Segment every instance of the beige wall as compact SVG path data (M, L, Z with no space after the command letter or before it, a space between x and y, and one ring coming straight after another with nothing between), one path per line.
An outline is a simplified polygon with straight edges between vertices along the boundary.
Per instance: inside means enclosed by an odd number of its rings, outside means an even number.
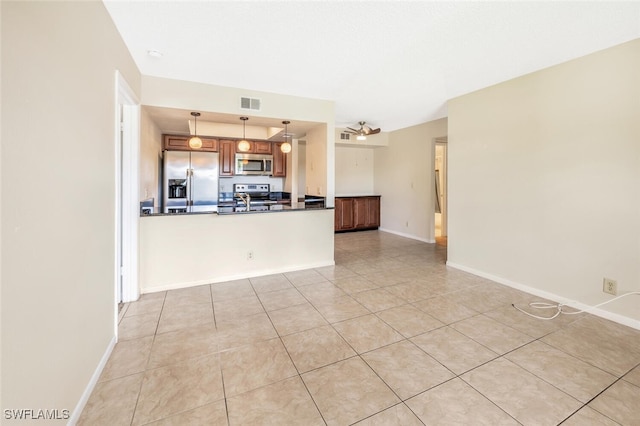
M101 2L3 2L1 31L2 47L2 164L2 403L2 408L66 409L73 411L114 336L115 194L115 73L118 68L136 92L140 87L140 75Z
M208 111L243 115L247 115L247 111L239 109L239 100L241 96L246 96L261 99L261 111L251 111L251 115L275 118L281 118L285 117L290 120L330 123L333 130L334 116L334 102L330 101L298 97L205 84L147 76L142 77L142 104L147 105L198 111Z
M420 240L434 242L434 197L435 187L433 167L433 145L435 138L447 135L447 119L445 118L391 132L389 136L389 146L374 149L374 191L381 196L381 229Z
M329 198L329 195L333 196L334 187L328 188L329 184L329 177L332 183L334 180L334 174L329 175L329 162L333 166L335 160L333 156L328 157L328 137L327 126L323 125L318 125L308 131L305 138L306 142L306 152L305 159L306 163L305 190L305 194L323 196ZM333 199L327 200L328 206L332 206ZM333 149L333 142L331 146Z
M611 299L601 291L603 277L618 279L619 293L640 290L640 91L640 39L454 99L449 104L449 236L448 259L452 264L511 283L588 305L592 305ZM638 296L632 296L602 308L640 326Z
M163 205L160 197L160 181L162 158L162 133L158 126L153 122L144 108L142 108L140 122L140 158L139 181L139 196L141 201L154 197L155 206L159 207Z
M342 146L337 144L335 152L336 182L336 195L370 195L374 194L374 172L373 168L374 148L362 148Z
M333 210L230 215L217 215L213 214L143 217L140 221L140 276L141 292L145 293L237 279L330 265L334 264ZM239 238L239 229L246 238ZM249 251L254 255L248 260Z
M287 158L287 176L297 173L297 189L298 197L302 197L305 195L306 185L306 140L300 140L297 144L297 167L294 167L293 155ZM293 184L287 188L284 190L291 192L293 191ZM292 184L292 179L287 178L287 183Z

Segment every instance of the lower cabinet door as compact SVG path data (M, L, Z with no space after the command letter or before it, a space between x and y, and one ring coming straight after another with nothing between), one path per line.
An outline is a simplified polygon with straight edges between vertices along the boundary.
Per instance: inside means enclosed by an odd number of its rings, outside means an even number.
M335 223L334 227L335 231L346 231L350 230L378 228L380 225L380 197L355 197L351 198L335 198Z
M335 198L335 221L334 228L336 231L340 231L349 230L354 228L353 203L353 199L349 198Z

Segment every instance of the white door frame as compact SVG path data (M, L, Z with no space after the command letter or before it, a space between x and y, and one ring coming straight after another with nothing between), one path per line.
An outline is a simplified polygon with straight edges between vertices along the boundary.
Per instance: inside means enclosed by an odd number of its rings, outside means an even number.
M448 211L447 207L448 201L448 153L448 136L438 137L433 140L432 149L432 153L433 163L431 169L435 171L436 146L443 146L444 150L443 161L444 166L442 171L444 177L441 188L441 192L443 196L441 207L441 231L443 236L448 235L447 226L447 222ZM433 216L435 221L435 202L434 205L434 211ZM434 239L435 237L435 226L434 228Z
M138 231L139 209L139 153L140 105L137 97L120 72L116 70L115 140L115 176L116 184L115 215L116 219L115 252L115 275L114 292L116 319L115 329L117 337L118 300L119 288L119 275L122 275L122 302L136 301L139 297L138 268ZM122 266L118 263L122 257ZM122 133L122 141L119 139Z

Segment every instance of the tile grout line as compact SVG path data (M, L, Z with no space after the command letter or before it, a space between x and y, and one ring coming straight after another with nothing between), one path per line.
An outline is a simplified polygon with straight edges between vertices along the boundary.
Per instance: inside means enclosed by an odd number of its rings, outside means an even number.
M298 368L292 357L283 340L282 341L282 336L277 329L270 316L264 307L261 299L257 296L260 303L268 317L270 322L276 333L281 344L288 356L291 363L296 371L298 379L300 380L306 390L309 397L315 406L318 413L322 419L326 426L327 422L318 405L312 395ZM294 284L290 280L290 279L283 274L284 278L295 288ZM279 380L282 381L289 379L290 377ZM275 382L273 383L277 383L280 381Z

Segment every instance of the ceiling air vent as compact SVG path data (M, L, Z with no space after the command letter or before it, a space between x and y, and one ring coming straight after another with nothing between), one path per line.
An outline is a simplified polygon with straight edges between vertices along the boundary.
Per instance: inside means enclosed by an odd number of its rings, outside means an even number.
M241 109L257 111L260 111L261 107L261 100L256 98L242 97L240 99L240 105Z
M350 134L348 133L341 133L340 135L340 139L343 140L350 140Z

